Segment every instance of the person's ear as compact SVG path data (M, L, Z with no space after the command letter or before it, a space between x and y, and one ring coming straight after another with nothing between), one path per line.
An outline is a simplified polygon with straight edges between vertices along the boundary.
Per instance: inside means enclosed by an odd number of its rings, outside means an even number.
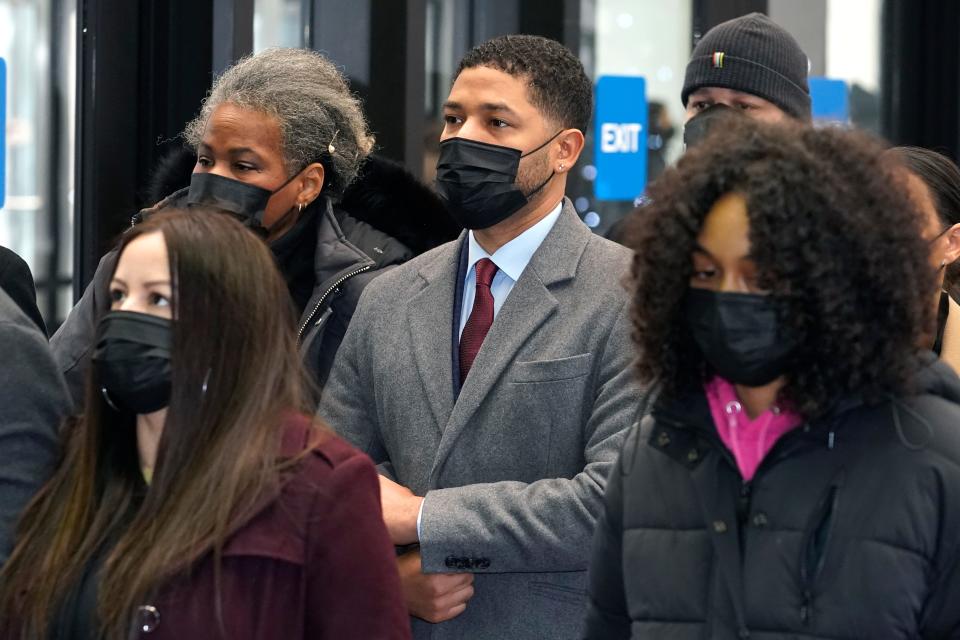
M316 162L309 165L302 171L299 179L300 185L295 201L297 205L309 206L320 194L324 186L325 172L323 164Z
M552 159L553 165L552 170L557 173L565 173L571 169L576 163L584 147L585 141L583 133L577 129L568 129L561 132L557 137L553 147Z
M947 241L947 246L944 255L945 264L949 265L960 259L960 224L953 224L945 233Z

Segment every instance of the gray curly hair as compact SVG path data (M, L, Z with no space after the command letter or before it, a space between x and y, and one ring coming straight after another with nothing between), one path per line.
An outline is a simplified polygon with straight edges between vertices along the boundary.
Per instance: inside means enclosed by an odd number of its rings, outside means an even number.
M273 48L241 59L216 79L197 116L184 128L184 138L195 149L200 145L209 117L218 106L228 103L270 115L280 124L285 168L290 177L311 163L320 162L325 168L325 191L334 197L339 196L356 176L360 165L374 145L374 138L369 131L359 101L351 92L345 79L332 62L319 53L303 49Z

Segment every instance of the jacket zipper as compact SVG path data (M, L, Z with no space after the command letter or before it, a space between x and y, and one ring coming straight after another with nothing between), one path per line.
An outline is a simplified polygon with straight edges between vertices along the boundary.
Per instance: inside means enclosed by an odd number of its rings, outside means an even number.
M302 340L304 332L311 322L329 295L343 284L348 279L371 269L373 265L365 265L345 275L340 278L324 292L311 312L307 317L305 321L298 331L298 343Z
M801 549L800 569L802 590L802 602L800 610L801 621L806 625L811 624L812 612L813 588L817 579L822 572L836 516L838 485L834 482L829 488L811 524L806 533Z

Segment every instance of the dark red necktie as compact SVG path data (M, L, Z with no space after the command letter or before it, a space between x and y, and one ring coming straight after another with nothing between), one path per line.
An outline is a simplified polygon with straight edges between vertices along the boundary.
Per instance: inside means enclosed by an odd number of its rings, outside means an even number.
M472 310L461 335L459 349L460 380L462 384L465 380L488 332L494 320L494 301L490 286L498 268L490 259L484 258L476 262L476 291Z

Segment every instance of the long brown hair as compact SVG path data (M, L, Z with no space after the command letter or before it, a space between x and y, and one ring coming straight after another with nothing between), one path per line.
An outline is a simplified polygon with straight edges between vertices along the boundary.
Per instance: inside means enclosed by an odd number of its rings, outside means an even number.
M306 411L305 378L296 345L294 312L286 287L266 246L233 218L210 210L160 212L124 234L117 257L135 238L155 232L163 233L169 255L173 294L172 391L152 481L145 495L136 446L135 416L113 411L100 395L94 369L88 378L85 412L65 426L65 453L56 471L27 508L18 527L16 548L0 574L0 621L15 621L22 637L44 638L70 587L77 584L90 561L109 541L117 541L106 557L99 581L98 610L103 632L110 638L127 638L135 610L171 579L205 554L213 553L218 580L220 551L227 537L277 491L291 460L280 460L281 416L290 411Z

